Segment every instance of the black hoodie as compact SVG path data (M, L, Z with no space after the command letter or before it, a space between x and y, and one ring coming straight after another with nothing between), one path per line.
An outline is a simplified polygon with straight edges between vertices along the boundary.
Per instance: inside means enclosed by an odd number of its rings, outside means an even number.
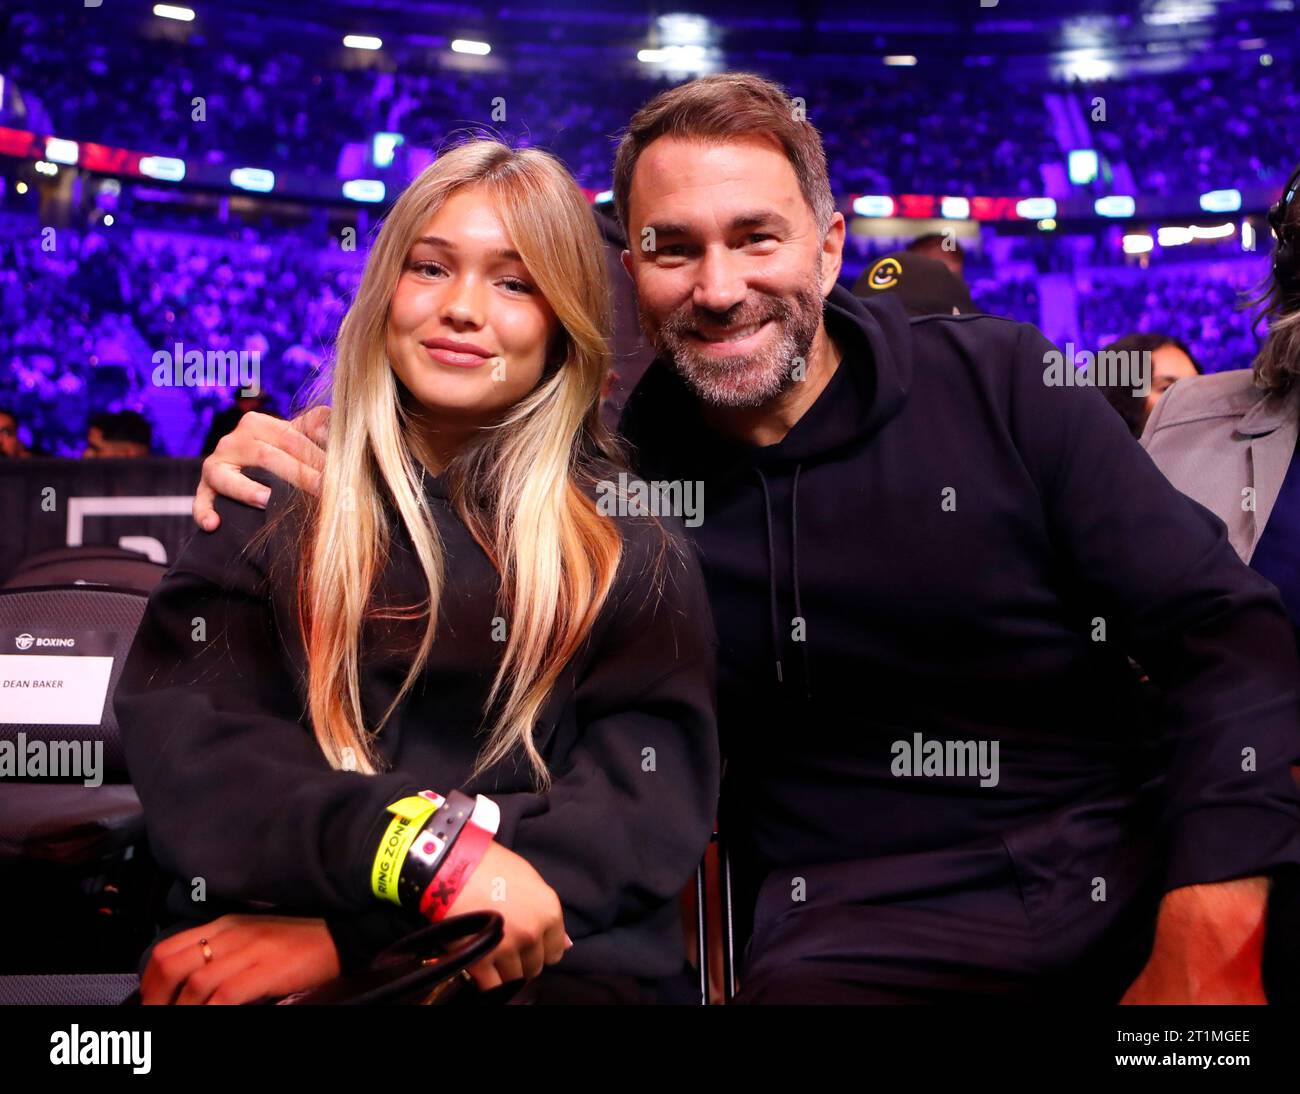
M152 852L175 881L168 905L184 927L233 911L267 910L327 918L346 972L422 922L418 915L379 901L370 891L371 863L388 819L387 804L425 788L489 795L502 809L497 841L524 857L558 893L573 946L561 963L564 970L670 978L684 967L679 896L709 841L716 809L718 765L713 686L715 643L706 596L694 554L675 520L664 521L667 542L648 517L619 517L624 549L615 582L586 642L558 681L537 720L534 736L554 778L546 794L535 793L527 763L512 757L472 780L486 695L501 656L497 573L454 510L442 477L428 477L425 491L447 557L438 631L425 669L376 742L391 769L373 776L330 769L311 733L305 711L305 652L296 616L293 561L301 533L300 510L283 511L292 490L268 472L249 472L273 489L266 512L218 497L219 531L195 535L152 595L114 697L129 769L142 803ZM398 691L423 632L424 622L370 619L362 636L361 689L366 725L373 726ZM375 604L418 607L428 594L407 536L399 527ZM256 536L269 518L273 532Z
M1045 383L1051 345L1033 326L988 316L907 317L892 295L864 303L837 286L826 301L824 322L843 360L814 404L779 443L762 448L724 439L703 422L696 399L665 361L655 361L630 400L621 425L644 479L702 481L703 521L691 530L702 557L719 639L719 722L726 766L722 832L767 870L937 852L990 839L1004 842L1028 894L1107 873L1119 843L1136 845L1135 800L1154 801L1163 856L1136 864L1131 876L1155 869L1165 889L1250 875L1300 860L1300 804L1289 767L1300 759L1296 646L1275 590L1236 558L1219 520L1170 486L1097 391ZM998 743L999 779L898 773L899 749L934 740ZM1130 656L1156 685L1143 684Z

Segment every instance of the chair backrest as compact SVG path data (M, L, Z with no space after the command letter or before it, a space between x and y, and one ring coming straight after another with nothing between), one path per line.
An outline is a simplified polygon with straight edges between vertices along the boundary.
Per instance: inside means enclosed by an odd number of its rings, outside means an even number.
M53 548L22 559L4 584L4 588L26 588L38 586L73 586L94 585L150 592L166 573L167 567L150 559L140 552L112 546L86 545L82 546Z
M0 691L0 735L12 740L20 730L28 741L103 742L104 782L128 781L120 733L113 707L114 692L148 599L141 591L89 585L63 588L0 589L0 656L46 655L79 656L87 654L112 657L102 712L98 724L36 724L12 719L19 700ZM54 638L58 644L42 641Z

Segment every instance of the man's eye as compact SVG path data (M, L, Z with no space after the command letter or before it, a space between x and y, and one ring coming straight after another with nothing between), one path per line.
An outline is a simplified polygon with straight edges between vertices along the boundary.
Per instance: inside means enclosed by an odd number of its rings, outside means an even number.
M771 234L763 233L752 233L748 238L749 242L760 242L770 240L774 238Z

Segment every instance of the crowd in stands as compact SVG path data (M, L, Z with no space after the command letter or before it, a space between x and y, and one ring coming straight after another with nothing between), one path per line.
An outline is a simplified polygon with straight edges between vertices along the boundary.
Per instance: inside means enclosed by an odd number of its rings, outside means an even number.
M437 67L428 55L412 54L393 72L378 64L342 68L336 50L291 52L242 42L239 48L97 32L96 13L33 9L12 14L9 34L0 35L0 71L21 90L29 126L72 137L214 163L282 167L332 176L346 143L369 143L376 131L401 132L412 147L435 149L456 132L484 126L516 143L544 146L561 156L582 184L599 190L609 186L612 141L637 107L664 86L632 65L625 72L559 64L546 74L473 73ZM784 82L823 135L836 193L1044 194L1043 164L1063 165L1066 155L1045 100L1050 93L1073 96L1106 160L1127 165L1141 194L1281 183L1300 144L1300 83L1287 59L1263 69L1254 53L1243 53L1234 66L1218 73L1191 69L1158 78L1067 85L1018 81L994 70L931 66L859 73L850 79L799 66L766 73ZM1093 119L1095 97L1105 99L1105 118ZM194 97L203 98L203 120L195 120Z
M22 213L0 227L0 406L19 421L30 450L71 457L87 451L87 424L95 415L137 413L150 425L153 454L198 455L215 418L233 407L231 389L165 387L152 382L154 353L175 348L257 353L266 408L287 414L320 373L364 258L313 226L282 236L241 226L218 230L213 219L58 231L52 248L37 221ZM362 63L347 69L318 54L184 41L88 32L95 10L28 7L11 13L0 41L0 72L9 83L4 124L211 162L238 161L333 174L343 146L382 131L402 132L412 147L433 148L465 128L488 127L513 143L548 146L592 189L609 186L612 140L636 108L664 85L648 78L559 67L547 79L445 71L429 60L394 72ZM1054 87L1016 83L977 71L886 70L851 80L794 68L781 78L823 135L835 193L884 192L1029 195L1043 192L1042 164L1064 159L1043 96L1070 94L1085 108L1098 95L1106 99L1106 119L1090 122L1096 145L1113 162L1125 161L1144 190L1280 184L1300 146L1300 89L1288 62L1262 69L1252 53L1228 71ZM1039 324L1043 274L1074 276L1080 343L1095 348L1132 332L1164 332L1185 342L1208 371L1248 366L1258 343L1241 297L1263 277L1264 264L1204 262L1139 270L1099 232L1086 260L1052 234L1029 234L1016 243L1015 263L995 265L971 247L964 272L976 308ZM860 247L847 253L843 280L850 286L875 253ZM204 121L193 120L193 97L204 99Z
M155 423L154 452L166 455L197 454L212 414L231 403L233 388L160 386L154 383L155 353L183 350L257 352L260 385L284 413L317 377L359 274L362 254L341 251L334 240L316 246L261 239L249 233L236 240L151 232L59 231L52 251L45 251L39 224L12 219L0 239L0 403L14 408L48 453L70 457L83 453L87 416L100 411L138 410Z
M321 377L337 327L360 276L363 253L342 251L336 240L265 236L243 227L218 237L146 228L59 230L47 251L39 223L15 216L0 224L0 405L13 411L26 429L28 445L53 456L81 456L87 447L86 424L95 413L134 411L151 423L153 454L183 456L200 455L213 420L234 405L234 387L175 387L155 383L155 353L183 350L257 352L262 409L289 414ZM1121 268L1084 271L1075 278L1082 346L1098 347L1128 333L1159 331L1185 340L1208 371L1246 367L1256 351L1250 313L1238 309L1243 297L1265 273L1265 258L1229 263L1181 264L1172 270ZM976 250L966 249L964 272L977 309L1037 324L1041 321L1037 277L997 270ZM863 263L845 270L845 283L852 285Z

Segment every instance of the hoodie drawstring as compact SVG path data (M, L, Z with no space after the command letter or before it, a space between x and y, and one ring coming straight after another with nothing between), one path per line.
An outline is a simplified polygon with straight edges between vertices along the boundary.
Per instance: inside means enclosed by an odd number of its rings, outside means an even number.
M796 617L803 621L803 641L799 642L804 671L805 695L807 699L812 699L807 629L807 621L803 614L801 603L797 545L798 539L797 505L798 489L801 464L796 464L792 486L791 509L791 542L793 597Z
M782 644L778 616L778 597L775 570L774 538L770 491L765 477L759 467L755 466L754 470L758 478L763 492L768 554L771 636L777 682L783 684L783 669L781 657ZM797 524L797 494L801 463L795 469L792 487L791 514L791 550L794 608L796 616L802 618L797 546L798 533ZM804 672L806 697L811 699L810 663L805 632L804 641L800 643ZM805 631L808 623L804 620Z

